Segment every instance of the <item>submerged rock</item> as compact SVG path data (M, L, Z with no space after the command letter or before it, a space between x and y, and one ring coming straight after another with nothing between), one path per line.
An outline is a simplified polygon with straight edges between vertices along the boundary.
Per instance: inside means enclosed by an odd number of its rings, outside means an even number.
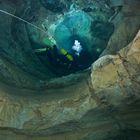
M113 51L116 55L106 55L100 58L88 69L83 71L58 78L53 78L48 80L48 78L52 77L52 73L45 69L33 52L27 33L26 26L16 21L9 17L2 15L1 21L5 20L5 24L0 22L1 31L0 50L0 139L5 140L28 140L26 139L35 140L83 140L108 140L117 139L135 140L139 140L140 136L140 124L139 120L140 116L140 40L140 30L135 38L133 37L139 28L139 14L135 11L139 11L138 7L135 2L135 9L131 10L130 6L124 6L121 11L125 16L123 17L119 15L114 19L115 31L109 42L110 46L107 50L105 54L109 54ZM93 41L96 40L99 47L106 43L102 40L102 44L100 39L106 39L107 36L97 33ZM11 36L11 27L18 27L16 31L21 32L20 35L12 36L14 32ZM13 13L15 12L12 7L2 4L0 8L6 8ZM25 1L18 1L23 9L27 6ZM43 19L42 12L44 14L41 10L41 14L37 12L38 19ZM84 0L85 1L78 0L81 4L90 3L90 1ZM103 25L102 24L94 29L94 33L99 26L100 30ZM128 46L131 37L133 40ZM20 14L23 12L19 11L15 14ZM85 32L84 28L80 26L83 32ZM75 22L70 20L73 26ZM34 21L37 25L42 23L40 23ZM53 16L49 15L49 20ZM101 52L98 48L97 51ZM138 15L133 15L134 13Z
M133 42L123 49L116 55L111 55L105 56L101 58L94 63L92 67L91 76L85 78L78 83L73 85L56 89L47 89L36 91L34 92L42 92L42 96L35 96L31 90L17 89L15 90L21 92L25 92L30 95L26 96L12 95L13 88L9 87L1 86L0 91L1 104L0 117L1 119L0 126L6 129L1 129L0 138L4 137L8 139L12 137L26 139L30 135L30 139L44 139L42 138L48 139L50 138L54 140L61 138L62 139L68 138L66 139L71 140L71 138L76 140L85 139L89 140L93 138L98 140L107 138L120 136L123 131L134 132L135 137L137 134L136 129L138 132L140 127L139 120L140 115L139 104L139 90L139 77L140 73L139 69L140 59L140 31L137 36L133 41ZM125 138L131 135L126 134L121 137ZM87 84L87 80L89 80L89 84ZM11 133L7 136L6 133ZM101 136L98 135L100 131Z
M55 26L51 25L50 30L50 31L54 37L58 46L63 48L70 52L71 52L73 44L74 44L74 39L75 41L77 36L80 40L81 40L85 38L87 39L86 42L88 44L89 44L90 34L90 29L92 18L89 16L84 12L79 10L77 11L74 10L66 14L63 18L59 19L55 25L56 26L54 30L53 27ZM54 31L51 30L53 29Z
M56 12L60 13L64 11L63 10L67 7L63 4L65 3L63 3L59 0L40 0L42 4L46 9L56 13Z
M139 6L140 4L139 0L125 0L123 4L122 2L122 8L116 16L112 21L112 22L115 26L115 30L109 41L107 46L105 50L102 54L102 56L108 54L114 54L121 49L131 42L136 34L140 27L140 10Z

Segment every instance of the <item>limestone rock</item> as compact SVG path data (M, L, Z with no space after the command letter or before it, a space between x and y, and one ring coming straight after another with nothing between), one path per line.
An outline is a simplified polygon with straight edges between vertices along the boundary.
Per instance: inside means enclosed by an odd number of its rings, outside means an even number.
M0 12L0 28L1 26L0 35L0 57L4 57L8 62L16 66L14 67L19 67L25 72L27 72L36 77L43 77L40 79L46 79L44 78L50 77L51 73L45 66L43 66L32 50L31 44L30 44L28 36L26 29L26 24L13 18L10 16ZM20 17L25 19L26 21L26 16L28 7L29 6L28 3L21 1L19 1L19 4L12 3L8 1L4 1L0 3L0 7L1 9L11 13L11 14L15 14ZM20 5L20 9L19 10L18 5ZM26 15L22 15L26 13ZM24 8L27 7L27 9ZM1 69L2 71L2 66ZM5 79L6 81L6 76Z
M140 56L140 30L134 40L128 45L128 43L133 37L139 28L139 15L131 16L131 14L137 14L138 9L136 5L136 9L130 10L130 5L123 7L123 14L128 15L123 20L119 20L121 16L114 21L115 27L116 25L115 31L109 42L110 46L109 51L105 54L112 53L112 47L117 46L115 51L121 50L115 55L107 55L102 57L95 62L90 69L64 77L53 79L49 81L47 80L40 80L36 75L42 75L41 77L46 76L42 72L47 69L40 65L39 61L35 57L32 61L27 53L31 48L28 38L24 38L25 42L21 39L22 45L16 44L12 39L12 42L6 41L5 47L2 46L5 39L11 38L10 34L11 29L5 27L9 27L12 19L7 17L5 19L7 24L0 24L2 28L1 33L2 40L0 40L0 55L0 67L0 140L80 140L125 140L123 139L132 140L139 140L140 136ZM10 62L8 58L14 58L18 54L17 61L24 59L17 64L13 59ZM12 57L14 53L6 52L8 48L14 51L16 55ZM25 25L24 28L18 28L23 30L23 35L26 35ZM14 49L9 48L9 42L13 45ZM7 8L14 14L13 8L9 7ZM26 7L20 0L21 6ZM28 74L25 69L28 67L29 69ZM25 46L25 44L29 47L27 51ZM35 65L39 67L34 70ZM34 74L31 76L32 69ZM135 27L131 23L135 23ZM23 12L19 11L18 14ZM24 0L24 1L28 3L28 1Z
M131 42L135 36L140 27L140 10L139 6L140 4L139 0L125 0L125 2L122 6L122 8L121 10L116 16L113 20L112 22L113 22L115 26L115 30L109 41L107 46L105 50L102 54L101 56L108 54L115 54L121 49Z
M129 136L132 132L135 138L140 129L139 116L140 118L139 102L140 98L139 94L140 88L139 84L140 80L139 74L140 56L140 31L136 38L127 47L123 49L116 55L110 55L102 57L93 64L91 73L90 77L85 78L80 82L76 84L56 89L45 89L36 91L21 89L16 89L15 92L20 92L24 93L24 96L15 95L15 94L11 92L15 88L9 87L1 86L0 97L1 97L0 102L1 103L0 108L0 127L1 125L0 134L0 138L5 138L9 140L12 135L13 139L19 138L26 140L27 138L40 140L47 139L54 139L52 140L61 139L75 140L86 139L93 139L98 140L107 139L115 137L125 138ZM40 96L36 94L36 92L40 92ZM99 135L100 132L102 136Z

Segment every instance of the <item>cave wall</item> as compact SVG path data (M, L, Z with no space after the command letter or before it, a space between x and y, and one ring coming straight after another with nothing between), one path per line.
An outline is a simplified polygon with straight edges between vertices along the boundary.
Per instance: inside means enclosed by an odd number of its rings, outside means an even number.
M108 139L114 139L118 137L130 140L134 138L138 140L139 136L140 123L139 122L140 113L139 108L139 75L140 53L140 31L134 40L127 47L123 49L116 55L107 55L103 57L98 60L93 64L91 72L90 77L85 78L78 83L73 85L61 88L55 89L46 89L38 91L40 94L42 91L42 96L34 96L34 92L26 90L26 95L22 96L17 95L13 95L10 93L13 89L6 87L1 88L1 110L0 114L1 122L0 137L10 139L12 135L13 140L19 138L24 140L29 139L55 139L68 139L68 140L72 138L76 140L85 139L93 139L97 140ZM25 91L25 89L19 89L20 93ZM19 90L15 89L16 93Z
M140 27L140 10L139 6L140 4L139 0L125 0L123 4L121 4L121 9L118 13L112 20L111 22L113 22L115 26L115 30L113 34L110 39L106 48L102 54L101 56L108 54L116 54L116 52L120 50L120 49L124 47L132 41ZM115 9L115 6L114 7Z
M32 48L29 40L27 31L26 30L26 24L21 21L18 20L13 18L13 17L0 13L1 18L0 19L1 20L0 25L1 28L0 33L1 37L0 42L0 56L1 61L5 61L5 59L11 64L16 67L19 67L22 72L27 74L27 73L36 79L40 80L41 79L45 79L51 76L53 77L53 75L47 68L43 66L32 50ZM26 2L21 0L22 1L18 1L18 3L7 1L1 1L0 5L0 9L5 10L22 18L30 22L30 19L34 15L30 12L29 8L31 4L30 2ZM6 81L7 79L7 77L5 77L4 73L1 73L2 78L1 79ZM1 70L5 71L4 66L5 65L1 65ZM13 83L14 80L15 80L16 83L16 79L11 80L11 82L9 78L9 82ZM28 17L29 19L27 19L27 15ZM27 82L23 83L26 84L26 83ZM29 13L26 12L28 11Z
M41 69L46 70L39 62L38 58L32 59L25 52L26 48L17 44L17 48L9 48L9 41L11 29L10 28L11 18L3 16L2 20L6 20L5 24L1 24L2 29L0 34L2 39L0 45L1 54L0 57L0 74L0 139L15 140L19 139L24 140L64 140L114 140L118 139L135 140L139 140L140 124L139 117L140 119L140 106L139 102L140 98L140 75L140 32L138 32L136 37L134 38L139 26L139 15L133 15L133 11L138 14L135 10L139 11L138 7L131 10L130 4L129 6L124 6L121 13L114 19L115 31L109 42L110 45L105 52L105 54L115 53L112 51L121 50L115 54L117 55L106 55L97 60L89 69L77 74L72 74L66 77L56 78L49 81L40 79L40 75L44 76ZM15 59L19 60L21 59L17 55L22 56L21 60L26 60L23 66L20 60L20 65L14 61ZM125 13L125 16L118 22L117 17L123 14ZM27 49L31 49L30 43L25 41ZM10 49L15 52L15 58L11 52L12 51L4 52ZM10 6L8 10L14 13L14 11ZM27 65L30 69L28 74L28 70L24 69ZM36 60L39 67L35 70ZM5 83L9 80L13 85ZM38 74L39 78L33 76ZM5 8L3 4L1 8ZM4 36L8 40L6 42ZM29 73L33 71L33 75ZM130 42L133 37L134 39Z

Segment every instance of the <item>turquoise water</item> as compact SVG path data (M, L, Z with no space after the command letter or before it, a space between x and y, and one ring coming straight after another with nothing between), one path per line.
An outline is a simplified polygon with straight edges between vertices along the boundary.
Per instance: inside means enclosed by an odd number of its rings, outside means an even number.
M61 2L57 0L56 1L50 0L49 1L41 0L36 4L32 2L28 4L27 2L27 8L23 7L18 9L16 13L11 12L7 9L0 8L0 12L3 16L7 16L11 17L13 22L11 32L12 30L12 38L22 47L24 44L23 40L29 40L28 44L32 45L29 47L23 46L28 54L34 53L39 60L46 69L46 72L50 71L50 72L60 76L65 75L79 71L83 70L90 67L93 62L96 61L104 50L110 37L113 32L114 28L113 24L108 20L113 12L111 9L105 9L109 11L105 12L102 10L107 6L103 6L100 2L95 2L90 5L87 3L86 7L82 7L81 3L77 4L73 2ZM78 41L81 47L81 51L74 50L73 46L78 47L74 45L75 41ZM37 12L41 9L46 12L42 13ZM27 33L23 36L23 32ZM21 60L16 60L20 62Z

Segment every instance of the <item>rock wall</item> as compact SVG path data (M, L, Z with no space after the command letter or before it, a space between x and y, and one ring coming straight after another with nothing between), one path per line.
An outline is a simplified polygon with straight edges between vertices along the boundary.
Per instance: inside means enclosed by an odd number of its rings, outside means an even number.
M136 37L127 47L123 49L116 55L108 55L103 57L98 60L93 64L90 76L86 77L79 81L79 83L70 85L64 88L52 89L45 89L36 91L30 90L20 89L9 87L5 85L1 86L0 97L0 127L0 138L9 140L12 137L13 140L17 139L21 139L25 140L29 139L38 140L51 140L62 139L71 140L71 139L78 140L83 139L92 140L90 139L100 140L117 138L124 139L132 139L132 137L138 140L139 136L140 126L139 120L140 114L139 106L140 94L140 85L139 87L140 81L140 66L140 31ZM15 93L16 92L24 93L24 96L21 96L13 94L11 92ZM40 93L40 95L35 95L36 92Z
M40 79L45 79L51 76L53 77L53 74L44 66L41 63L32 50L32 47L28 37L28 34L26 30L26 24L8 15L3 14L5 13L0 12L0 29L1 27L0 34L0 57L1 61L5 61L5 59L11 64L16 67L19 67L23 73L28 73L39 80ZM27 15L32 15L28 17L31 18L32 18L33 14L30 13L29 6L30 6L29 2L21 1L23 0L18 1L18 3L9 1L5 0L7 1L1 1L0 5L0 9L3 10L4 10L10 13L18 16L28 21L30 21L30 19L27 19ZM3 76L2 80L8 80L6 79L8 78ZM1 64L1 69L2 71L3 67ZM9 79L9 82L14 82ZM3 75L3 73L0 74ZM32 11L33 12L34 8ZM29 13L26 12L28 11Z
M1 20L7 21L6 23L0 22L0 26L3 27L1 31L0 50L0 140L46 140L117 140L139 140L140 136L140 76L140 30L135 38L134 37L139 27L139 9L134 1L130 4L135 4L135 8L132 10L129 3L122 8L122 10L113 21L115 26L115 31L111 38L105 51L104 56L99 59L88 69L82 72L64 77L53 79L48 82L47 80L42 80L46 69L40 63L37 58L33 59L30 59L30 55L27 55L24 47L24 43L22 47L9 39L11 36L10 24L12 19L8 17L2 16ZM19 61L23 59L27 61L20 61L20 65L12 59L10 62L10 58L15 58L17 57ZM25 42L29 50L32 49L27 38ZM16 53L10 53L11 51L6 52L9 48ZM11 12L14 13L14 10L10 7L8 7ZM23 68L30 68L28 72ZM38 64L37 69L32 69ZM116 53L115 55L105 55L106 54L111 54ZM12 44L13 49L8 46ZM5 42L5 36L8 41ZM0 7L4 8L5 4ZM17 3L22 2L23 1L17 1ZM33 76L31 73L33 70Z
M101 56L108 54L116 54L117 52L118 51L124 47L132 41L140 27L140 7L139 9L140 1L138 0L123 0L125 1L124 4L120 5L122 6L122 8L115 17L112 21L113 22L115 26L115 30L109 41L107 46L105 50L102 54Z

